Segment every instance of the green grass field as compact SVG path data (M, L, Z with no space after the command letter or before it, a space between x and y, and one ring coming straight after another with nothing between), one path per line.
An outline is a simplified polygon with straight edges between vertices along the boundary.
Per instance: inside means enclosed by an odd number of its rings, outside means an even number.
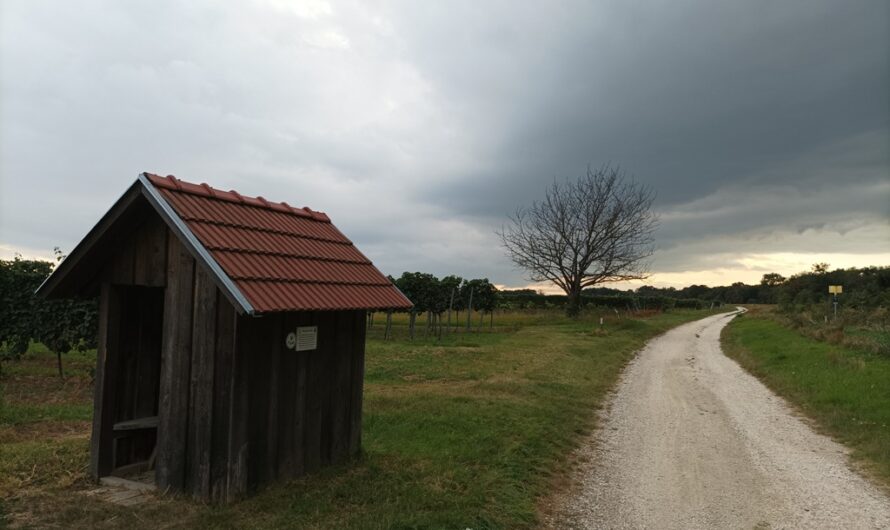
M809 338L783 326L771 317L768 311L756 311L735 319L723 332L724 351L778 394L784 397L815 421L822 430L853 450L853 456L868 474L890 489L890 358L865 350L858 350Z
M377 528L519 528L535 526L543 504L566 472L570 452L595 425L595 413L627 361L646 340L678 324L708 315L707 311L676 311L630 319L607 314L605 326L600 330L596 313L574 322L553 313L495 315L495 327L475 333L447 333L440 342L424 335L423 320L418 321L418 339L408 342L404 322L397 318L395 340L384 342L381 315L369 333L366 372L363 456L360 460L287 483L276 484L233 506L213 507L169 497L133 508L113 506L82 494L93 487L86 476L91 405L90 384L93 356L76 354L65 357L67 379L59 382L52 355L36 347L22 361L3 365L3 399L0 414L0 497L7 524L76 528L250 527Z

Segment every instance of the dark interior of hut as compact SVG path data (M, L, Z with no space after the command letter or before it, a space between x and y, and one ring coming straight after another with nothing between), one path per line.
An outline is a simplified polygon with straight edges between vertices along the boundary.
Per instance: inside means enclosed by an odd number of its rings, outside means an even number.
M153 470L157 437L159 383L160 379L164 297L164 289L156 287L126 286L113 286L121 303L117 329L109 329L109 346L116 345L108 351L116 355L115 368L113 447L113 476L133 476Z

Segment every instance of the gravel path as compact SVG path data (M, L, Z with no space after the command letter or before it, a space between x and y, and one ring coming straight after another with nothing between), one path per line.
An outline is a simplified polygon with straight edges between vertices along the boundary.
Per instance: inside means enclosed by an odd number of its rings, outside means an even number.
M556 528L845 528L890 528L890 498L851 470L846 449L825 436L816 433L795 415L783 401L720 352L719 333L733 316L724 314L683 325L651 341L625 371L600 430L579 452L578 486L572 494L556 502L555 515L546 525Z

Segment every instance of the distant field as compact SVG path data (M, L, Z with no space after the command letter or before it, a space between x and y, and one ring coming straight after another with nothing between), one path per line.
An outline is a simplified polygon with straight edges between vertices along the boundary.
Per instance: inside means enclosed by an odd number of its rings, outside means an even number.
M527 310L507 311L496 310L493 317L488 313L473 312L470 318L470 332L512 332L524 326L546 324L562 318L562 311L557 309L531 309ZM443 334L452 333L458 334L467 332L467 315L465 311L452 311L449 329L447 312L443 313L441 323L443 330ZM396 339L408 339L409 313L392 313L392 324ZM383 312L374 313L372 331L378 334L382 339L387 315ZM586 318L590 321L594 321L601 315L607 318L615 319L625 315L625 311L617 315L613 312L604 310L598 311L593 310ZM426 335L427 318L426 313L417 313L415 326L417 335ZM653 312L640 312L639 315L649 315Z
M890 358L866 349L857 349L809 338L782 325L767 311L754 311L736 319L723 331L724 351L773 390L800 408L802 412L815 420L826 433L853 449L853 456L868 472L890 489Z
M424 336L423 318L418 320L418 340L408 342L405 316L397 316L396 340L383 342L383 315L379 315L368 335L362 460L287 483L275 485L234 506L210 507L170 497L131 509L109 505L81 494L92 487L86 477L91 399L90 380L95 354L76 354L65 356L67 378L61 382L55 374L55 358L38 345L22 361L3 365L0 419L0 509L9 524L74 528L242 527L401 528L525 528L536 525L539 502L559 480L572 447L594 427L595 412L627 361L646 340L678 324L708 315L707 311L680 310L631 319L607 313L604 328L599 328L597 313L573 322L554 312L496 314L494 330L446 333L441 341Z

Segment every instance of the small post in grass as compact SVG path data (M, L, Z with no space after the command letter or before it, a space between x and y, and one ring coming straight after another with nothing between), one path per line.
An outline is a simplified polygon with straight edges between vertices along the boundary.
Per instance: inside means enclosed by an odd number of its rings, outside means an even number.
M828 285L828 291L830 295L833 295L832 301L833 309L833 316L836 320L837 315L838 297L839 294L842 294L843 290L842 285Z
M447 330L449 334L451 331L451 318L454 299L455 289L453 286L451 293L449 305L448 309Z
M474 289L472 287L470 290L469 300L467 310L467 320L466 327L467 333L471 331L472 306Z

